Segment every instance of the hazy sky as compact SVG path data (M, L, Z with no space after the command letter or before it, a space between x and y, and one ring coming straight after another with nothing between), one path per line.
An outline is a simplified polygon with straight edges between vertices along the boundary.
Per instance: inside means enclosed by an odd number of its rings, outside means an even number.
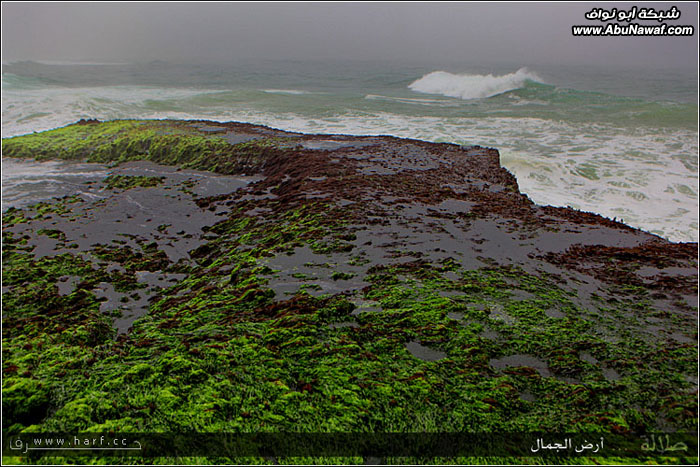
M540 63L614 64L636 66L698 66L698 8L696 2L540 3L284 3L42 3L2 2L2 62L21 60L56 60L139 61L156 60L212 62L231 61L241 58L281 59L405 60L515 62L521 65ZM634 6L669 9L673 4L679 8L682 17L668 24L695 26L695 36L689 37L572 37L571 25L603 24L586 20L584 13L595 7L629 9Z

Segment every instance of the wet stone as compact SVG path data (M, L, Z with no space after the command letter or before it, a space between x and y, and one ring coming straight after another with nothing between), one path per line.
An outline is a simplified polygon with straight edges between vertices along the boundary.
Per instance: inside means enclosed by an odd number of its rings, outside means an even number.
M697 342L697 339L695 339L691 338L680 332L674 332L670 334L670 337L676 341L682 343L692 343Z
M434 350L419 343L415 341L411 341L405 344L407 349L414 357L426 361L436 361L446 357L448 356L445 352Z
M149 287L164 288L171 287L188 276L186 274L178 273L167 273L143 271L137 271L135 274L138 282L148 285Z
M490 308L489 318L494 321L500 321L506 324L514 324L517 320L516 318L506 313L502 306L498 305L492 305Z
M543 377L548 377L552 375L546 363L539 359L533 356L524 354L518 354L496 359L490 359L489 364L495 368L500 369L504 369L510 367L529 367L534 369Z
M253 134L245 134L230 132L223 137L231 144L234 145L251 141L263 139L261 136Z
M206 133L216 133L226 131L227 129L226 127L218 126L213 124L201 123L196 123L191 125L192 127L197 128L197 129Z
M443 272L443 277L448 280L455 282L461 280L461 276L455 272L453 271L448 271L444 273Z
M648 278L659 275L678 276L692 276L697 274L697 269L690 268L670 267L661 269L647 266L640 268L636 271L636 274L643 277Z
M58 288L58 294L62 296L70 295L75 289L75 285L79 282L81 278L77 276L62 276L58 278L57 286Z
M440 297L449 298L459 297L463 297L465 296L464 292L455 290L440 290L438 294Z
M500 338L500 334L498 332L488 329L486 329L479 334L480 337L491 340L496 340Z
M441 212L448 213L456 215L461 214L469 213L474 205L474 203L467 201L455 199L448 199L443 201L435 207Z
M125 273L125 269L118 263L114 262L110 263L106 266L106 272L111 273L117 272L121 273Z
M562 312L558 310L550 308L545 310L545 315L551 318L561 319L566 317L565 313Z
M580 379L568 376L557 376L556 378L561 381L570 384L578 385L582 384Z
M344 328L350 327L351 328L358 328L359 326L357 323L353 322L342 322L338 323L333 323L328 326L333 329Z
M598 364L599 362L596 358L585 352L580 352L579 354L579 358L584 361L594 365Z
M382 309L378 301L370 300L365 300L357 299L353 300L349 300L355 305L355 309L351 313L351 315L356 316L362 313L370 313L381 312Z
M536 296L529 292L518 289L514 289L510 291L511 295L514 300L523 301L536 299ZM507 280L510 286L519 285L515 281Z
M602 373L605 378L610 381L618 381L621 377L617 371L611 368L602 368Z

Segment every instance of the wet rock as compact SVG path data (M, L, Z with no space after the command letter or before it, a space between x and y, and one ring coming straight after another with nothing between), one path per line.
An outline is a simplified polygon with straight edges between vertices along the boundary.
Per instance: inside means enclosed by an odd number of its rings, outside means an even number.
M432 349L415 341L410 342L406 343L406 347L409 352L415 357L422 360L431 362L439 360L448 357L446 353L441 351Z

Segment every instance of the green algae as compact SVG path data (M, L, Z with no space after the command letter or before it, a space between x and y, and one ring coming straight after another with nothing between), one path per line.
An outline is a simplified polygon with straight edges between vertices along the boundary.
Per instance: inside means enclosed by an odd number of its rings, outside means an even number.
M3 139L3 156L41 160L57 159L68 160L85 160L89 162L116 163L138 160L144 160L167 165L178 165L184 168L206 170L224 174L243 173L252 173L261 168L265 161L281 149L294 150L292 146L280 144L280 138L267 138L231 145L221 135L203 133L185 122L123 120L115 120L98 123L79 123L48 131Z
M346 280L351 279L356 276L355 275L354 273L348 273L337 271L335 271L330 277L334 280Z
M18 223L26 222L27 219L24 216L24 211L13 207L11 207L2 213L2 225L5 226L10 227Z
M328 330L324 324L347 320L355 306L341 297L326 299L300 295L290 303L273 305L262 278L254 273L257 260L236 251L213 263L206 276L193 275L177 286L194 290L178 302L165 298L151 306L151 311L122 343L103 339L101 352L74 345L60 349L61 361L73 354L69 364L37 364L35 352L24 350L52 334L48 331L39 336L25 332L16 341L6 340L7 358L20 372L27 367L48 389L61 382L64 393L58 398L48 396L50 390L35 390L36 398L24 401L23 388L36 389L36 379L8 378L7 411L24 422L40 422L45 431L121 429L126 430L287 430L302 426L314 431L367 430L401 431L409 428L430 431L490 430L575 429L594 431L654 425L654 418L626 408L651 396L650 391L639 392L649 381L638 381L633 385L606 382L593 367L575 359L566 366L560 362L562 356L550 349L585 348L606 364L614 364L617 349L585 336L586 324L570 318L563 326L558 320L547 320L542 311L555 303L574 312L569 293L561 290L548 280L511 269L460 270L452 263L433 265L422 263L375 268L368 277L373 286L365 292L365 299L380 301L385 313L357 316L358 328ZM587 387L537 375L528 368L516 368L499 376L488 365L488 358L526 352L541 356L555 372L565 372L571 366L590 381ZM57 274L89 274L84 265L65 256L58 265L48 258L30 265L49 273L46 286ZM417 362L406 350L403 343L416 339L446 351L448 358L439 362ZM685 366L674 370L692 370L692 353L680 349L671 361L660 355L654 361L646 352L638 357L658 365ZM471 308L469 304L500 305L520 320L514 326L490 320L488 311ZM236 281L211 289L216 270L226 261L237 265ZM494 346L478 335L486 324L499 330L505 339ZM520 290L533 294L527 305L509 301L512 293L503 289ZM464 328L447 317L448 312L460 312L475 323ZM33 272L9 267L9 285ZM464 292L464 301L438 295L445 288ZM255 222L238 222L227 226L244 233L243 223L255 233ZM693 400L672 401L681 413L691 407ZM523 402L518 394L526 389L536 396L536 402ZM669 368L662 367L657 374L637 376L668 379ZM442 276L446 271L458 272L459 280L447 280ZM289 215L310 225L306 215ZM267 245L262 231L252 236ZM109 258L129 263L129 255ZM15 431L22 426L17 423L6 427ZM92 361L88 375L84 370L87 361ZM20 264L10 256L11 266ZM517 287L507 285L517 279Z
M58 240L65 241L66 238L64 233L59 230L53 229L41 229L37 231L38 236L39 235L44 235L51 238L58 239Z
M451 263L436 265L421 262L373 269L367 279L372 283L363 298L380 302L384 312L355 316L359 328L328 329L326 324L350 319L354 305L341 297L315 298L302 293L289 302L273 303L255 257L265 257L265 248L248 255L235 249L211 264L205 275L191 274L176 289L192 291L179 298L161 298L124 341L107 340L109 333L86 338L89 332L68 317L79 310L63 307L62 323L72 322L74 335L59 352L63 360L73 351L72 363L42 364L35 352L25 350L58 333L43 325L41 333L24 326L21 336L14 333L13 319L30 311L16 304L20 297L31 303L38 301L24 290L10 293L6 326L7 361L17 366L16 374L29 371L42 382L59 381L70 390L56 401L37 390L38 398L26 407L8 397L8 413L21 414L44 409L41 425L46 430L96 429L105 426L146 430L283 430L303 426L316 431L353 430L403 430L410 426L427 431L493 430L574 429L597 431L653 425L651 412L645 417L627 408L651 396L647 378L682 385L673 375L693 369L691 349L678 346L672 359L662 353L654 357L641 341L624 350L588 336L586 321L578 317L569 292L561 290L550 280L515 269L491 268L464 272ZM70 255L30 262L14 253L7 256L7 284L16 286L22 278L44 275L46 289L61 274L85 275L93 282L104 278ZM525 366L498 374L488 364L490 358L523 353L535 355L547 362L554 374L574 374L589 383L585 386L538 375ZM625 384L606 381L597 368L560 349L586 349L603 363L619 367ZM268 241L262 226L240 220L223 222L229 232L236 230L272 250L286 249ZM438 362L420 362L407 353L404 343L415 339L446 352L447 358ZM659 367L657 373L629 374L619 363L618 353ZM131 262L132 252L117 248L95 254L125 264ZM11 396L38 382L14 377L6 382ZM518 320L511 324L491 319L488 310L498 305ZM668 414L678 420L692 400L659 400L659 406L687 407ZM486 325L499 331L504 340L493 344L479 335ZM543 310L555 305L568 311L566 320L548 319ZM287 216L304 226L314 228L313 215L299 212ZM461 312L470 323L465 327L448 318L448 312ZM237 265L235 282L230 273L217 272L224 263ZM522 402L518 393L527 390L536 396L536 402ZM516 290L532 294L528 300L510 300ZM449 288L464 295L444 298L438 292ZM446 271L458 272L458 280L445 279ZM88 342L101 342L101 350L84 346ZM89 375L79 371L92 359ZM55 315L46 307L33 313ZM82 324L100 319L81 316ZM80 310L90 309L89 302L80 302ZM50 307L62 306L54 296ZM107 407L97 401L111 400ZM86 292L74 292L73 299Z
M111 175L104 180L107 188L112 189L122 189L124 190L136 187L154 187L163 183L165 177L139 176Z
M120 247L97 245L93 251L95 256L106 261L116 262L123 266L127 271L132 273L136 271L159 271L167 268L170 264L167 255L163 251L158 248L157 243L153 242L145 245L140 245L140 250L135 251L131 247L127 246Z

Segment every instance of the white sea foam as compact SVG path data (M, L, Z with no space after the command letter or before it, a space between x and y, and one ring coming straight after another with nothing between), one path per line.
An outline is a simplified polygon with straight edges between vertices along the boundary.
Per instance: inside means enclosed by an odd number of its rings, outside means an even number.
M455 106L456 104L447 99L431 99L415 98L395 97L380 95L370 94L365 95L365 99L369 100L373 100L388 101L397 102L409 104L428 105L449 106Z
M74 193L83 193L84 183L89 180L98 180L107 176L107 167L101 164L66 161L47 161L19 160L2 158L2 178L1 193L3 210L9 206L22 207L36 202Z
M520 68L516 72L500 76L471 74L455 74L443 71L436 71L425 75L408 86L412 91L431 94L437 94L464 99L476 99L494 96L512 90L522 88L528 80L539 82L543 81L536 74L524 68Z
M102 120L132 118L155 118L159 106L169 107L182 105L183 100L205 94L215 94L223 91L211 89L204 90L200 89L161 88L141 86L119 86L72 88L49 87L32 89L8 89L5 85L8 74L3 74L2 119L2 137L6 137L57 128L84 118L96 118Z
M306 94L310 94L310 92L301 90L291 89L262 89L261 91L266 93L277 94L300 95Z

